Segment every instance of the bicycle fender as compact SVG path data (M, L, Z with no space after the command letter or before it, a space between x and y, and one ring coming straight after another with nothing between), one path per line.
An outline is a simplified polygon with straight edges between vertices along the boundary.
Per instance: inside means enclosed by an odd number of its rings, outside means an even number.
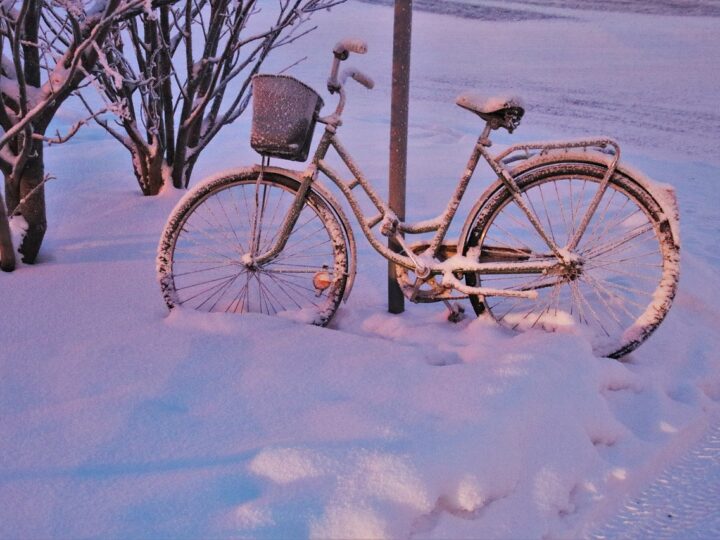
M348 277L343 295L343 302L347 302L354 284L357 268L357 252L355 239L351 225L345 213L335 197L324 187L320 181L316 179L312 184L310 188L331 210L337 219L340 221L344 234L349 246L349 260ZM303 172L274 166L265 166L263 170L273 174L284 176L293 180L300 184L303 180L302 176ZM258 171L262 168L259 164L253 167Z

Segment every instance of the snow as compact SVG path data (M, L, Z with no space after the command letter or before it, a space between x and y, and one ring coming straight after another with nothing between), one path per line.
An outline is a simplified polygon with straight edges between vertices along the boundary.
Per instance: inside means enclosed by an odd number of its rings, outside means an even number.
M624 362L595 357L583 336L571 331L509 333L483 317L449 325L442 305L410 305L399 317L385 312L386 264L359 235L358 279L329 330L260 315L234 317L179 309L167 314L156 280L155 251L165 219L184 194L169 188L153 199L140 196L126 152L97 128L84 129L68 144L47 149L47 170L59 179L47 185L49 228L39 264L0 276L3 315L0 330L0 538L156 537L349 538L573 538L634 529L611 518L655 480L684 457L717 421L720 405L720 310L718 237L717 77L720 18L568 9L561 1L527 8L533 17L488 21L417 12L415 16L407 215L426 220L442 209L483 126L452 101L465 88L490 93L509 87L526 97L527 113L515 136L497 132L496 144L604 133L619 140L626 162L676 189L683 237L680 287L672 309L656 333ZM320 29L303 39L310 59L294 68L294 76L322 90L335 44L348 34L368 40L369 53L354 60L378 82L372 93L352 86L339 135L375 185L384 190L387 162L392 11L383 6L352 2L315 15ZM250 116L245 115L210 147L197 166L197 178L258 161L249 146ZM478 169L458 215L463 217L493 176ZM718 477L691 466L694 484ZM716 500L692 499L717 518ZM700 525L694 537L713 538L718 529ZM685 508L679 496L668 495L670 507Z
M658 533L667 538L717 538L720 534L720 513L707 501L717 501L720 494L720 469L716 460L720 450L720 424L716 418L713 428L681 459L676 462L640 493L625 500L622 511L608 523L592 534L592 538L609 538L624 539L658 537ZM697 478L706 478L705 482L697 482Z
M15 215L10 217L9 222L13 246L21 246L28 228L28 223L22 215ZM21 257L17 257L15 261L21 261Z
M361 39L347 38L336 43L336 44L333 50L339 53L348 52L352 52L358 54L363 54L367 53L368 47L367 42Z

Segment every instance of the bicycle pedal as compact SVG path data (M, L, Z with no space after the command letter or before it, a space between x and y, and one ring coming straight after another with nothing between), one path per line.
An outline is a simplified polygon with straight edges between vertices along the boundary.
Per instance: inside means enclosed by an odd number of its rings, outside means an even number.
M412 302L416 302L416 300L419 290L423 283L425 283L425 280L418 278L416 278L410 296L407 298Z
M452 302L444 301L449 311L447 318L448 322L457 323L461 321L465 318L465 308L457 302Z

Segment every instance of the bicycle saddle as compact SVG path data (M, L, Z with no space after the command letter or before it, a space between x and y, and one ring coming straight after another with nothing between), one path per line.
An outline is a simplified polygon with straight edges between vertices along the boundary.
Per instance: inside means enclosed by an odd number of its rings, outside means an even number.
M460 94L456 100L456 104L463 108L475 113L488 123L492 129L505 128L511 133L517 128L524 114L524 106L522 101L519 97L511 96L498 96L486 97L470 92Z

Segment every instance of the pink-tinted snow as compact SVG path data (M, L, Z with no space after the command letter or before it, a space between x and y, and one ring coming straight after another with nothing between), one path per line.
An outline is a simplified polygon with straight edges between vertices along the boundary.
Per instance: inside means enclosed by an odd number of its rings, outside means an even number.
M574 331L509 333L488 320L468 318L455 326L446 322L442 306L411 306L399 317L385 312L386 265L359 236L358 279L349 302L342 306L329 330L276 317L209 315L180 309L167 315L155 278L155 250L165 219L183 193L167 190L157 198L140 197L126 152L95 129L85 130L70 144L49 149L47 169L59 178L47 185L50 226L40 263L0 277L3 314L0 330L0 538L211 538L576 538L590 533L617 512L624 497L641 489L697 442L720 407L719 256L710 252L718 236L717 80L720 19L535 8L562 17L511 21L483 21L416 12L414 27L408 213L414 220L430 219L442 209L482 127L476 117L453 105L454 98L465 89L490 94L509 88L524 97L528 111L516 135L499 134L497 146L520 140L605 134L619 139L626 162L677 188L683 238L681 283L674 307L658 331L623 363L594 356L586 340ZM321 26L294 50L310 57L290 73L322 91L335 43L348 35L368 41L368 54L352 61L378 82L372 93L349 80L348 105L340 136L383 192L387 165L392 12L388 7L351 2L315 19ZM238 120L199 162L197 177L257 161L248 144L249 116ZM459 214L464 215L492 177L481 169ZM266 67L282 69L296 60L285 56Z

